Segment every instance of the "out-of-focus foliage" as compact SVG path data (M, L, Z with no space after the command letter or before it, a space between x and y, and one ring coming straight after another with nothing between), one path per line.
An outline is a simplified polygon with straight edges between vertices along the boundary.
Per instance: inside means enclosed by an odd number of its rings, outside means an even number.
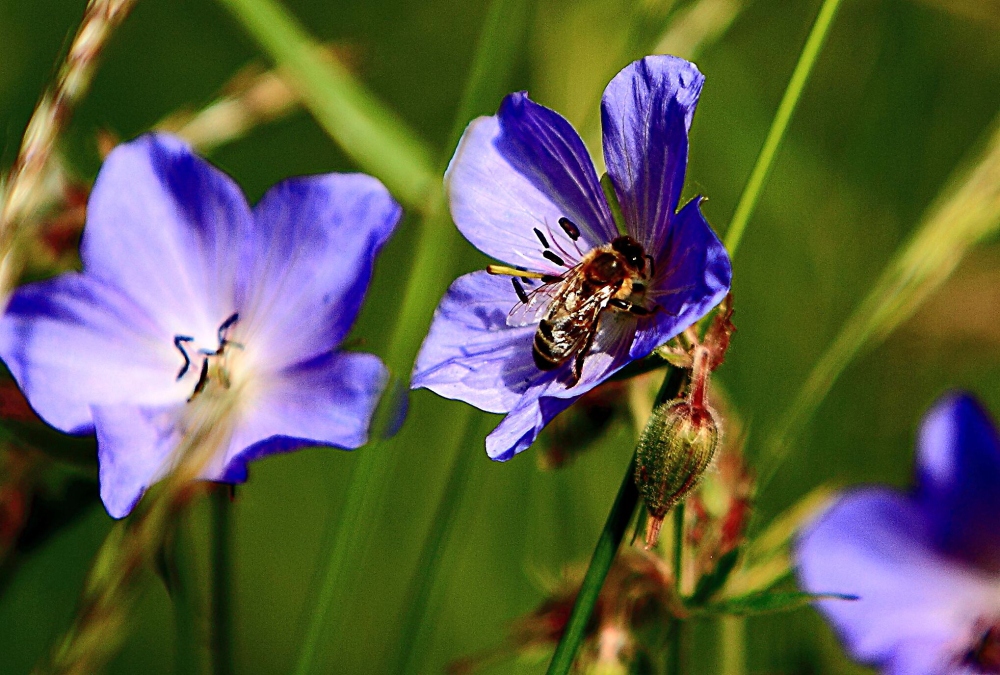
M715 375L748 427L751 464L816 362L960 164L983 148L1000 105L1000 13L996 3L955 0L880 0L843 3L734 263L735 336L725 365ZM564 113L591 140L599 138L598 103L602 87L620 67L661 44L695 57L707 80L692 130L687 195L706 194L706 216L720 230L728 222L820 3L770 0L537 0L511 88L527 88L533 98ZM590 448L560 470L539 471L536 448L503 465L490 463L479 441L457 450L473 458L466 493L443 552L418 655L421 672L441 672L447 663L501 643L512 622L543 602L547 579L589 556L637 436L624 413L610 421ZM989 241L972 252L943 286L882 344L847 367L756 504L756 530L820 485L875 480L903 485L909 479L913 431L925 407L944 389L961 386L976 392L993 411L1000 410L999 248ZM311 450L261 461L235 497L234 556L236 671L286 674L294 665L315 591L326 523L340 514L344 487L358 456L328 450ZM140 2L110 46L90 93L71 123L63 144L72 178L86 185L99 167L98 134L130 138L180 109L197 109L213 101L235 72L262 57L221 5L191 0ZM488 3L447 0L365 2L289 0L286 7L437 152L445 151ZM448 424L463 407L421 390L412 396L409 419L392 447L392 483L370 547L355 565L357 579L320 647L318 658L331 672L382 673L395 645L409 579L447 477L464 426ZM92 480L86 469L67 468L50 483L32 485L56 509L83 509L20 550L0 583L0 674L26 672L69 625L84 575L111 523L91 492L73 490L75 482ZM82 0L0 1L0 167L11 165L28 117L80 15ZM853 673L830 631L810 609L790 613L748 618L744 625L697 619L691 673L733 672L732 650L712 648L716 633L745 646L748 672ZM305 112L297 111L213 149L211 156L256 200L267 186L290 174L357 169ZM127 640L110 673L174 673L175 631L170 598L152 574ZM384 355L414 247L415 221L404 224L378 265L373 290L352 337L367 350ZM480 268L486 261L465 243L446 264L458 272ZM4 449L3 480L17 473L29 441L3 438L19 455ZM544 670L544 660L508 660L486 672L535 673ZM203 538L206 503L192 514L191 537ZM484 436L491 420L476 412L470 424ZM52 255L59 264L72 264L61 243ZM85 443L70 452L93 453Z

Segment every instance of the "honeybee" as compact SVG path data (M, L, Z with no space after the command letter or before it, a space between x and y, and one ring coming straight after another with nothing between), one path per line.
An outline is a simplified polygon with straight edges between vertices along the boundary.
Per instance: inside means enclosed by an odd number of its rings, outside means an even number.
M631 236L620 236L609 243L587 252L578 263L560 275L548 275L495 265L488 266L487 271L493 274L506 274L512 276L512 284L520 302L512 308L507 319L508 326L524 326L539 322L532 344L532 355L535 365L542 371L554 370L573 357L570 386L580 379L583 365L597 334L602 314L607 310L627 312L637 316L649 315L652 310L632 300L642 297L654 273L654 261ZM557 264L566 265L561 257L552 251L544 235L536 229L536 234L544 246L543 256ZM562 217L558 223L574 242L579 236L579 231L573 223ZM527 293L518 278L526 282L534 279L541 280L542 285Z

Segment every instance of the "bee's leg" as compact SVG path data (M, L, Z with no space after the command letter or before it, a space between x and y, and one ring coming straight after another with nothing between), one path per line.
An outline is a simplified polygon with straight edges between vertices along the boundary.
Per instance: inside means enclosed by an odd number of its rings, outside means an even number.
M572 380L570 386L575 386L578 382L581 376L585 360L591 349L597 332L596 327L589 332L586 342L576 355L573 365L572 372Z
M655 276L655 262L654 258L650 255L646 253L645 258L648 260L650 268L649 279L653 279Z
M652 309L623 300L617 298L613 298L609 301L609 305L616 308L633 314L637 316L646 316L660 309L660 306L658 305Z

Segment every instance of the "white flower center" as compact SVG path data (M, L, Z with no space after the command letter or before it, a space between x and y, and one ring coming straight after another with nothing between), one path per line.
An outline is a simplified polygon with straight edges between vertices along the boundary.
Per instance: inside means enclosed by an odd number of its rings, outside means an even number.
M243 351L244 345L229 339L234 326L239 320L239 313L233 313L218 328L218 339L215 346L204 346L191 336L178 334L174 338L174 344L183 359L183 364L177 375L177 381L186 377L190 378L192 373L198 373L198 377L189 401L191 401L208 387L213 386L228 390L232 384L231 374L233 361L239 359L238 354Z

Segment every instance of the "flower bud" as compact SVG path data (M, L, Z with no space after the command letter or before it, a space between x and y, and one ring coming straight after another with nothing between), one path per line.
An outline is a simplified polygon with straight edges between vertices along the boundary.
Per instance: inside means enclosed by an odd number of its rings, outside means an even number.
M645 544L649 548L656 544L664 517L673 506L686 497L697 484L711 462L719 442L719 430L712 411L706 406L692 406L687 400L676 400L657 406L643 432L637 447L635 480L640 493L644 498L649 515Z

